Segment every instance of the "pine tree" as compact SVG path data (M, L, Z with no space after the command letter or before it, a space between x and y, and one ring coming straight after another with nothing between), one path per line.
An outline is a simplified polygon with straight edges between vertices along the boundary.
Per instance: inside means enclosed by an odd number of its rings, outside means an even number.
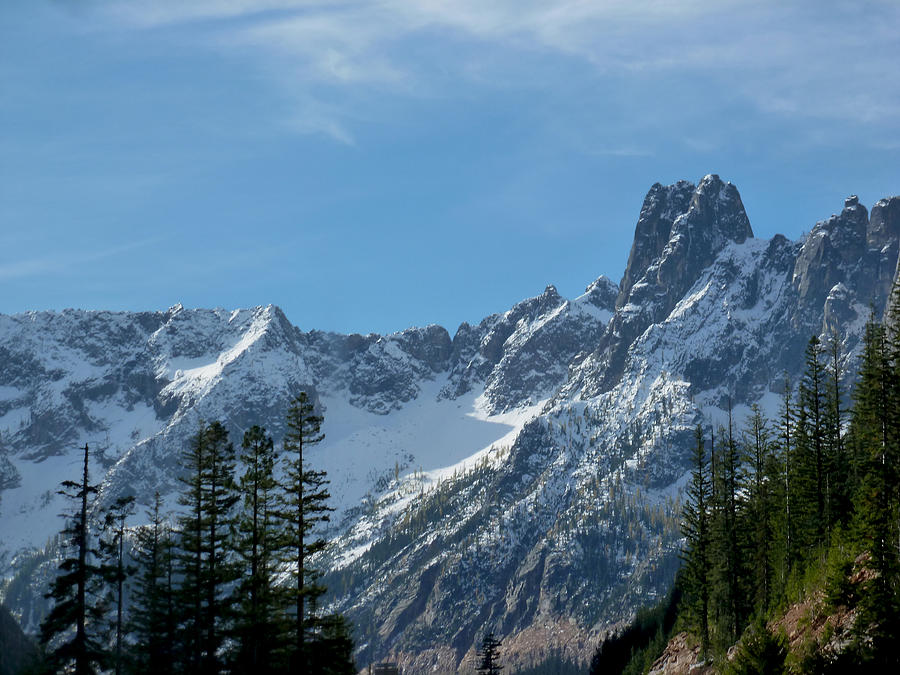
M844 398L841 341L837 333L832 333L828 342L829 365L827 372L826 416L825 421L827 440L827 482L826 489L828 500L826 506L828 528L837 526L846 527L849 523L852 513L850 464L843 437L843 425L846 412L843 407Z
M751 408L751 414L745 434L745 462L749 499L748 506L749 524L752 531L752 545L750 549L750 568L752 576L752 586L755 590L754 605L763 612L768 609L772 595L771 581L772 577L771 565L773 530L773 506L771 502L769 472L771 468L769 432L766 422L758 405L754 404Z
M827 540L828 526L826 515L827 494L826 457L827 432L826 425L826 379L822 360L823 348L818 338L814 336L809 339L805 354L806 369L800 387L801 409L804 423L802 427L802 439L804 443L804 452L802 456L806 461L802 469L808 473L807 482L808 487L807 496L812 491L811 520L808 524L809 534L812 538L809 544L822 545Z
M179 643L176 651L180 656L178 665L183 672L199 672L202 658L203 610L203 589L201 584L204 556L204 515L205 501L203 476L208 450L204 430L202 426L190 440L181 457L185 474L179 477L185 487L177 502L187 509L177 518L178 528L176 533L175 562L175 571L180 581L177 591L177 614L180 618L178 627Z
M781 514L783 538L781 542L780 575L779 584L781 591L786 587L788 572L797 558L796 513L796 486L792 481L795 471L794 466L796 425L795 424L795 412L793 404L793 390L789 377L785 375L782 403L779 417L780 423L778 438L778 449L780 456L779 472L782 502Z
M309 469L304 453L325 438L321 431L322 417L316 414L313 403L304 391L291 404L287 414L287 431L283 441L286 466L279 519L286 539L285 551L294 579L292 593L295 612L293 646L290 660L292 669L311 673L312 651L311 640L318 635L319 626L315 613L316 601L327 590L317 581L321 573L311 565L310 558L325 548L325 540L316 533L316 527L328 520L331 509L327 504L329 497L325 472Z
M855 525L858 539L870 552L875 575L866 585L860 601L861 616L857 624L868 647L867 652L873 666L881 668L900 667L900 656L895 646L896 637L900 632L900 599L897 588L900 583L900 567L895 540L897 509L897 465L900 458L898 451L898 392L896 366L892 361L884 328L870 320L866 328L862 365L855 395L851 434L860 474Z
M500 663L499 654L499 649L503 643L497 639L492 631L484 637L481 647L477 653L479 664L475 671L487 675L498 675L503 667Z
M693 623L699 629L701 641L701 654L705 654L709 648L710 529L710 504L712 497L710 470L705 451L702 425L697 425L695 432L695 442L691 478L682 512L682 532L685 536L686 546L682 556L685 562L684 571L685 595L684 605L687 609Z
M105 516L104 534L99 543L99 551L102 559L101 568L107 581L114 589L112 601L117 611L113 623L115 638L115 648L113 659L114 671L116 675L121 675L125 666L123 651L124 615L124 583L135 572L135 568L126 562L125 547L125 523L127 518L133 514L134 496L119 497L108 509Z
M228 439L228 434L222 423L214 422L207 427L206 435L209 450L207 454L205 507L204 522L206 559L202 578L206 606L204 651L206 659L205 673L217 673L221 670L220 649L229 629L233 599L230 593L230 585L237 579L237 571L231 560L235 536L235 517L234 508L240 497L234 482L235 470L235 451Z
M184 616L182 635L185 641L183 670L198 671L204 675L219 673L223 666L220 650L230 628L233 600L229 589L238 576L231 557L234 548L235 526L234 507L239 498L234 481L235 453L225 428L217 421L198 431L184 455L186 474L183 479L186 489L179 501L189 509L179 518L179 575L181 579L179 613Z
M727 429L719 429L722 440L717 467L717 475L712 476L717 495L714 505L711 531L712 535L710 551L713 564L713 582L711 590L711 602L717 633L717 640L720 645L730 644L737 638L748 614L748 600L746 590L745 559L746 543L743 538L742 499L743 486L739 448L734 437L732 415L729 405L729 419Z
M171 533L162 516L160 494L156 492L152 509L148 514L149 525L138 530L136 537L135 555L137 563L137 576L131 608L131 630L135 641L134 652L134 668L136 675L151 675L174 672L175 619L173 593L173 572L171 550L172 542Z
M98 550L94 547L89 529L88 505L91 496L97 493L97 487L89 483L89 449L86 443L83 449L83 468L81 482L65 480L59 493L76 502L75 512L69 515L67 525L62 531L65 556L59 565L59 573L52 583L50 591L44 596L53 600L54 606L41 625L41 639L47 651L47 663L56 672L70 672L76 675L94 675L98 670L106 667L108 655L99 637L102 623L106 614L105 595L106 586L102 568L97 564Z
M262 427L254 426L244 434L240 459L246 468L240 480L240 490L243 501L243 510L240 518L237 551L244 571L238 589L241 602L236 633L240 643L236 672L256 675L271 672L276 662L284 628L279 605L275 579L279 536L274 515L276 510L277 483L274 476L275 454L273 440Z

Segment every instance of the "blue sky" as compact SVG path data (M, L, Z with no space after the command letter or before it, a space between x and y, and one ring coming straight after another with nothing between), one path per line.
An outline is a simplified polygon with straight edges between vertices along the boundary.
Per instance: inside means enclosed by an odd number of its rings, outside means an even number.
M173 304L227 308L276 303L300 328L382 333L435 322L454 329L541 292L548 282L572 298L599 274L621 278L642 199L651 184L716 173L738 185L757 237L781 232L793 239L841 207L844 196L857 192L865 205L900 191L900 2L707 2L531 0L367 0L155 0L151 2L102 0L0 2L0 313L37 309L164 309Z

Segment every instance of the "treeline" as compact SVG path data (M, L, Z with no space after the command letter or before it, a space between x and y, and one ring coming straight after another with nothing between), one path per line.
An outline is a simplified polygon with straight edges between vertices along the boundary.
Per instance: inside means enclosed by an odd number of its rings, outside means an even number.
M863 665L871 672L900 672L900 465L900 291L895 289L886 324L870 319L865 330L858 376L852 396L848 394L839 338L834 335L824 344L814 336L806 347L804 373L796 389L786 379L778 418L770 420L755 406L741 429L736 429L730 410L726 425L696 429L691 474L682 510L683 564L669 596L652 609L641 611L631 625L604 640L593 656L591 673L642 673L648 669L676 631L687 630L699 646L702 659L731 673L840 672ZM851 636L836 649L822 650L811 642L799 653L789 654L785 637L770 630L771 622L811 590L824 591L826 611L842 608L856 615ZM737 643L740 647L726 660L726 652Z
M700 642L701 653L711 658L719 657L744 634L744 648L727 668L743 672L781 672L785 666L786 646L782 638L769 632L766 623L790 604L801 600L808 579L827 577L826 594L832 606L845 606L858 612L852 640L839 655L810 654L797 668L811 672L832 672L851 664L865 664L880 672L899 672L900 598L898 583L900 540L900 340L895 332L871 318L866 327L859 376L848 409L839 339L835 335L824 345L814 336L805 350L805 371L795 394L786 381L778 420L767 420L758 408L754 408L739 438L731 422L714 432L697 427L692 472L683 511L684 554L682 620ZM848 581L854 568L866 568L856 584Z
M606 675L614 673L625 675L640 675L647 671L665 647L678 617L678 608L682 598L680 573L669 594L655 606L639 610L629 625L606 638L600 645L593 655L589 671L591 675Z
M329 515L326 474L308 467L303 452L322 439L321 418L304 392L290 404L281 454L264 428L254 426L245 433L238 453L221 422L203 425L182 452L180 508L174 519L164 514L159 495L148 514L149 525L137 529L131 556L126 545L126 520L134 511L133 498L119 499L104 511L100 536L93 531L98 518L90 516L90 505L97 491L88 476L89 450L85 444L80 480L64 482L62 492L74 501L62 535L63 560L48 595L54 606L40 627L45 656L42 672L84 675L107 671L132 675L187 672L204 674L355 673L349 627L342 615L323 613L318 603L325 591L311 558L326 545L316 529Z

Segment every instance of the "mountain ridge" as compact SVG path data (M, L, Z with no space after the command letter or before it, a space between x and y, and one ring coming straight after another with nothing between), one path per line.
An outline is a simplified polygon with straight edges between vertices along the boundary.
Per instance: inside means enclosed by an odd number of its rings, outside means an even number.
M879 200L869 213L851 196L840 214L820 222L800 241L755 239L736 187L711 174L698 182L652 187L644 202L621 285L600 276L577 298L566 300L552 287L474 325L462 323L452 338L442 326L412 328L385 336L301 331L274 305L246 310L187 310L179 305L157 313L28 313L0 319L0 508L17 514L16 528L2 516L6 577L24 568L25 550L40 548L54 526L52 492L65 470L65 451L76 443L99 437L100 458L93 469L104 476L104 499L131 491L146 501L158 487L171 494L177 484L177 450L201 419L222 419L233 433L261 421L278 437L287 400L301 388L311 391L326 416L326 444L311 457L329 471L339 501L327 564L333 603L354 619L361 659L392 655L413 671L458 669L486 626L515 640L540 626L559 626L559 647L577 659L589 658L591 640L666 589L678 561L677 497L694 424L721 416L730 399L740 409L756 401L771 409L785 371L791 374L809 336L841 327L846 363L850 369L870 302L880 312L895 277L900 226L900 197ZM21 594L15 610L32 627L40 608ZM523 652L509 661L525 665L537 657Z

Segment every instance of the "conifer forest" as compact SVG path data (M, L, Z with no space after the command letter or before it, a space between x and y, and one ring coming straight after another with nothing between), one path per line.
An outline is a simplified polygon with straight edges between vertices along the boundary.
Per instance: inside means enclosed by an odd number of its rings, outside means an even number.
M856 196L799 240L755 238L736 187L711 173L699 181L652 186L645 199L622 284L601 276L571 301L552 287L455 334L434 325L382 336L301 331L275 306L233 311L172 308L164 312L40 312L0 317L0 414L13 423L0 429L0 675L236 675L481 673L506 675L784 673L900 672L900 272L900 196L879 200L869 213Z
M133 498L118 499L100 515L89 508L98 488L89 481L89 445L83 447L83 471L78 479L65 481L61 488L72 504L62 534L64 555L48 595L53 607L41 625L42 657L32 667L33 673L123 674L200 673L313 673L349 675L356 672L349 626L340 614L326 612L319 601L324 592L313 559L326 543L318 534L318 524L328 520L328 479L304 460L304 452L322 439L320 417L305 392L301 392L286 413L287 434L279 451L261 426L250 427L237 450L220 422L203 423L182 453L182 485L177 516L164 512L158 495L147 517L149 525L136 529L134 543L126 552L125 519L134 511Z
M871 318L866 326L856 385L849 391L838 336L809 339L801 381L784 380L779 416L768 420L756 405L747 419L695 427L690 476L681 503L682 565L670 594L656 607L641 610L631 624L606 636L592 656L590 673L642 673L652 669L675 634L684 635L709 673L838 673L860 664L877 673L900 669L900 557L900 335L896 330L899 306L897 292L884 324ZM91 507L98 490L88 473L90 446L83 446L81 472L59 486L70 504L60 536L64 553L47 596L53 607L41 624L41 652L21 672L94 674L217 673L355 673L353 628L341 614L327 611L316 556L326 545L319 527L329 519L329 482L324 472L309 466L303 452L322 440L321 419L305 392L287 410L285 439L278 449L264 428L251 426L237 448L220 422L203 423L181 453L181 488L176 511L167 511L158 494L141 527L125 527L135 508L133 498L119 498L100 512ZM852 614L853 622L826 623L823 631L791 644L782 620L792 606L818 594L825 615ZM502 667L502 641L489 632L476 653L472 672L498 673ZM584 673L575 661L552 655L539 667L518 670L522 673Z
M896 329L900 309L896 286L885 322L871 318L866 325L859 373L852 391L846 389L838 334L823 343L815 336L808 341L802 380L796 383L785 380L779 417L768 420L757 407L740 425L730 414L726 425L696 427L691 473L682 509L683 563L670 594L657 607L641 611L631 625L604 640L592 658L591 673L642 673L664 664L659 660L670 639L680 632L698 657L697 672L750 673L844 673L858 667L873 673L900 673L900 435L900 336ZM789 615L802 607L800 622L820 623L819 629L792 640ZM802 606L812 597L815 607Z
M900 673L900 1L510 0L0 0L0 675L882 675Z

